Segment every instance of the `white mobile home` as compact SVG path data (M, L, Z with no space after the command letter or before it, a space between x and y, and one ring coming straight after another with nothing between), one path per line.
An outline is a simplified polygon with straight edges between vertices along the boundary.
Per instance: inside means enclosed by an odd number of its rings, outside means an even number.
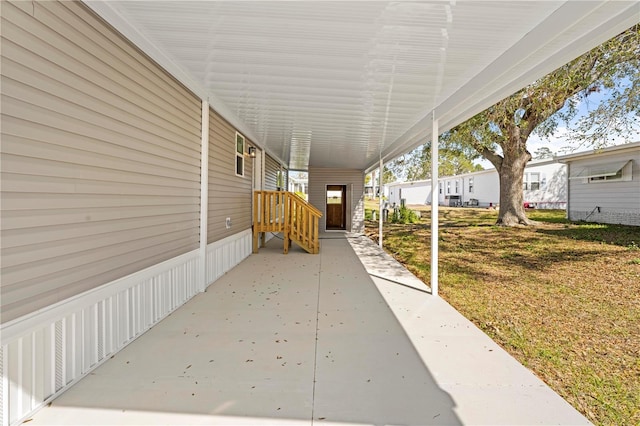
M1 268L0 425L17 425L70 387L251 255L256 224L283 224L261 216L268 204L256 205L257 193L287 188L286 169L309 171L309 210L323 214L320 230L362 231L364 174L456 125L522 87L637 23L637 2L590 1L476 3L472 2L170 2L91 1L2 1L0 5L1 79ZM256 282L264 276L264 269L255 271ZM519 22L497 30L502 22ZM225 415L226 403L215 409Z
M567 215L570 220L579 220L602 223L621 224L640 226L640 142L635 142L592 151L565 155L557 159L568 166L568 202Z
M408 205L423 205L430 204L431 200L431 180L418 180L420 181L402 182L396 182L385 185L385 187L388 192L388 200L391 205L400 205L402 199Z
M499 179L497 170L491 169L454 176L447 176L439 179L438 188L438 201L440 205L453 206L473 206L486 207L499 205ZM566 167L551 160L538 160L528 163L524 173L524 202L531 207L544 209L555 208L565 208L567 199L566 182ZM423 180L422 181L395 183L389 185L389 202L399 204L403 198L407 204L429 204L431 199L431 180Z

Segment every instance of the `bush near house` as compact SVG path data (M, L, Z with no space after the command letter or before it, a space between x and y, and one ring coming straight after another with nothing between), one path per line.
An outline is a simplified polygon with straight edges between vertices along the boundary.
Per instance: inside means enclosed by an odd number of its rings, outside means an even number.
M390 222L400 224L410 224L419 222L420 218L415 211L410 209L405 206L402 206L393 210L390 216Z
M494 226L498 213L492 210L468 208L440 208L440 295L537 375L595 424L639 425L640 418L640 227L567 222L564 211L539 210L528 212L531 218L540 222L540 226L528 228L509 228ZM424 219L415 224L384 224L385 249L425 282L430 282L430 225L427 214ZM367 222L367 230L372 239L377 239L377 222Z
M365 220L367 221L371 221L373 218L373 209L365 209ZM376 211L376 217L377 215L377 209Z

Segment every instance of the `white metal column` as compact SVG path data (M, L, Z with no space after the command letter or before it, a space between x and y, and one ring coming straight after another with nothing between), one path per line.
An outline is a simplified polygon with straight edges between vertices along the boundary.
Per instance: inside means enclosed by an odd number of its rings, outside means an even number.
M431 157L431 247L431 291L433 296L438 296L438 230L439 226L438 217L438 173L439 139L438 122L435 117L435 110L433 111L432 120Z
M202 113L201 126L202 130L201 137L201 159L200 198L200 227L199 266L199 274L198 283L200 292L206 291L207 283L206 265L207 261L207 241L208 229L207 225L208 219L208 165L209 143L209 102L206 100L202 100Z
M379 205L379 246L383 248L383 183L384 179L383 174L383 169L384 165L383 163L382 152L386 138L386 134L390 107L391 97L394 85L395 72L396 66L396 59L394 56L394 62L392 67L391 76L387 97L386 106L385 117L379 149L379 175L378 179Z
M378 180L379 196L379 245L382 249L383 245L383 195L382 186L383 166L383 161L380 156L379 165L379 176Z

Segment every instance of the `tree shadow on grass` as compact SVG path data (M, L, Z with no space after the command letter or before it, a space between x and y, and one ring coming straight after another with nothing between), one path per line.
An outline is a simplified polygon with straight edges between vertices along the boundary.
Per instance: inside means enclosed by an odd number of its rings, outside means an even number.
M591 224L575 224L577 225L562 229L538 229L537 232L554 237L561 237L569 239L602 243L615 245L632 248L638 248L640 245L640 227L621 225Z
M538 272L542 272L550 268L552 264L557 266L558 263L592 262L602 256L602 252L595 250L583 251L567 250L552 250L545 254L533 253L527 253L520 251L512 251L504 253L500 256L500 261L502 268L508 270L518 268ZM456 261L457 266L461 271L475 275L487 275L487 271L485 267L485 263L476 259L468 258L458 258Z

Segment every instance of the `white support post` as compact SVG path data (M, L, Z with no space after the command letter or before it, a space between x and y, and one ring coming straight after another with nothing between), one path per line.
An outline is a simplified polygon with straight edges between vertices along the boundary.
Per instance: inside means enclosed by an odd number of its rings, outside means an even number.
M384 167L382 155L382 151L386 139L386 135L391 99L394 83L396 64L396 59L394 56L394 62L392 68L391 77L389 85L387 97L385 117L380 145L379 156L379 174L378 178L379 198L379 246L383 248L383 187L383 167Z
M2 399L0 408L3 414L0 420L0 426L9 426L9 419L10 415L9 406L9 388L10 384L9 377L9 361L8 357L9 353L8 345L4 345L0 347L0 359L2 363L2 371L0 379L2 380Z
M372 189L373 193L372 195L374 199L376 194L376 170L372 170L371 174L372 178Z
M382 249L383 245L383 197L382 181L383 171L383 161L380 156L379 165L378 181L379 203L379 245Z
M201 137L201 159L200 198L200 221L199 272L199 276L198 283L200 292L204 292L207 286L207 272L206 268L207 258L207 241L208 229L207 225L208 221L208 168L209 146L209 102L206 100L202 100L202 113L201 126L202 130Z
M431 292L433 296L438 296L438 230L439 226L438 217L438 204L439 194L438 190L439 186L438 177L439 135L438 126L438 122L435 117L435 110L433 111L432 120L431 157L431 247Z

